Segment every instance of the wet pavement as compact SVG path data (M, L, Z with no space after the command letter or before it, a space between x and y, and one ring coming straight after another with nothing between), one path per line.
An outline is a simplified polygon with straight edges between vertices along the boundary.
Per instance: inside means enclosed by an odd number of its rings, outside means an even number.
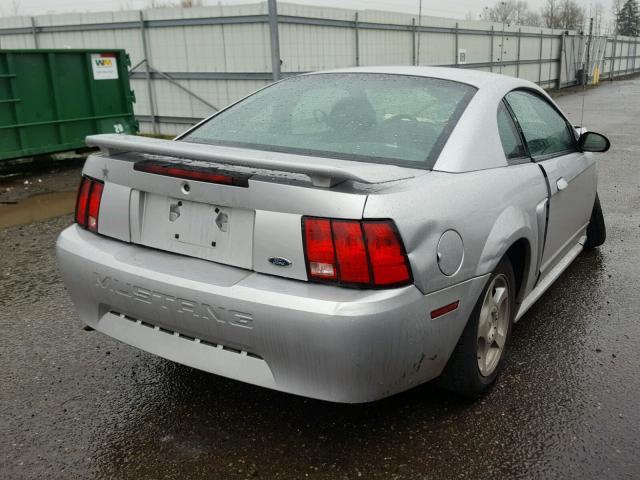
M75 204L77 195L77 191L65 191L63 192L52 192L35 195L19 201L6 202L0 206L0 228L17 225L26 224L41 220L57 217L74 211Z
M0 478L170 478L402 478L406 479L477 478L640 478L640 469L640 223L640 79L604 85L586 94L584 124L611 137L613 148L599 163L600 196L608 227L608 241L595 253L583 253L515 327L508 366L495 389L481 402L467 403L428 384L374 404L348 406L331 404L260 389L171 363L81 328L58 273L53 248L57 233L72 221L71 215L0 230L0 364ZM558 98L575 123L580 123L581 93Z

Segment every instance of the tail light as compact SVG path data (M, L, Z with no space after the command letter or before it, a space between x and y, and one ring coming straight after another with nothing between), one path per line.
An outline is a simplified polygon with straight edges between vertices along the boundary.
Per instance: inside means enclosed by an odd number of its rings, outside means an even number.
M97 180L87 177L82 177L81 183L79 188L76 206L75 217L76 222L81 226L97 233L98 229L99 213L100 205L104 184Z
M305 255L308 277L312 281L365 288L387 288L403 286L412 283L412 277L407 255L394 223L390 220L358 221L303 217L302 222Z
M182 165L174 163L144 160L134 163L134 170L154 174L204 182L211 183L242 187L248 187L248 180L251 175L233 172L233 174L216 168L188 165Z

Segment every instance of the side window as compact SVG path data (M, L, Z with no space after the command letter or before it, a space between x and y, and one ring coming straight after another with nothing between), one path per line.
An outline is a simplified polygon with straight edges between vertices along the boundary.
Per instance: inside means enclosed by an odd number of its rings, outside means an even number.
M511 108L523 132L531 156L537 157L575 150L575 142L564 118L547 102L535 94L524 91L512 91L505 97Z
M524 147L522 140L508 111L503 102L501 102L498 109L497 120L499 134L506 157L509 163L524 163L521 161L517 161L517 159L523 159L525 162L529 160Z

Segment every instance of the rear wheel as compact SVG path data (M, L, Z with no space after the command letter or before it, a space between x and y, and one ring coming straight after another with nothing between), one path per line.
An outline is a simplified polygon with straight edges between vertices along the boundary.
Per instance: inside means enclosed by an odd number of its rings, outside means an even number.
M606 228L602 211L598 195L596 194L595 200L589 224L587 228L587 239L585 243L585 249L591 249L596 248L604 243L606 239Z
M504 365L504 360L515 313L515 276L509 259L504 257L491 275L477 302L458 343L441 377L441 384L445 388L471 398L477 398L486 393L493 385Z

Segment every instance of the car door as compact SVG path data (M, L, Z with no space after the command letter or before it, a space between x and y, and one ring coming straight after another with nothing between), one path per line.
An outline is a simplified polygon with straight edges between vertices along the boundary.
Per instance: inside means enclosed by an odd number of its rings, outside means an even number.
M526 90L513 90L505 98L524 137L529 154L534 161L541 167L547 179L549 194L548 219L545 243L540 265L541 278L545 276L584 237L595 198L597 180L595 162L591 156L578 151L575 132L569 123L553 104L537 92Z

